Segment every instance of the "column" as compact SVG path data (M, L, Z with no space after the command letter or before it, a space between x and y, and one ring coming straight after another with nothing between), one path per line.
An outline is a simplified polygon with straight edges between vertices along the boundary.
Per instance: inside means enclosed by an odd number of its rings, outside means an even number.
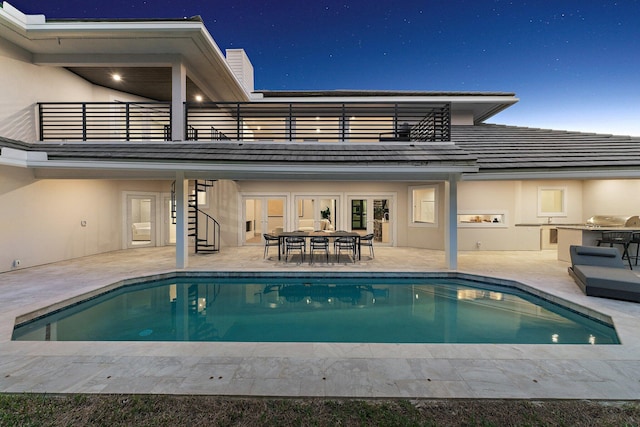
M183 141L185 138L185 120L184 103L186 100L186 68L182 62L177 62L172 65L172 92L171 135L172 141Z
M183 170L176 173L175 187L176 209L176 268L181 269L188 267L188 223L188 180L185 178Z
M457 269L458 236L457 219L457 175L450 175L449 179L445 183L446 192L445 193L446 202L445 209L445 262L448 269L453 270Z

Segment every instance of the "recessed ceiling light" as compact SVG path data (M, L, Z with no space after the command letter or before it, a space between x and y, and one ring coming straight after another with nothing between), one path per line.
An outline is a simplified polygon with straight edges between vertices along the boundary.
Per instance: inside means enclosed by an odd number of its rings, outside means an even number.
M120 75L116 73L112 74L112 76L113 80L117 81L121 81L121 79L122 79Z
M200 95L196 95L195 98L195 99L197 102L201 102L203 99L204 98Z

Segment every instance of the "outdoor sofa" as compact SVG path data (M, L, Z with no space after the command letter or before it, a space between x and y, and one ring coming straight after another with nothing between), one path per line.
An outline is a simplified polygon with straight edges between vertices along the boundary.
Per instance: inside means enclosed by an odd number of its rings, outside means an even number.
M571 245L570 249L571 265L567 270L576 283L587 296L592 296L616 299L636 302L640 302L640 277L626 267L617 248Z

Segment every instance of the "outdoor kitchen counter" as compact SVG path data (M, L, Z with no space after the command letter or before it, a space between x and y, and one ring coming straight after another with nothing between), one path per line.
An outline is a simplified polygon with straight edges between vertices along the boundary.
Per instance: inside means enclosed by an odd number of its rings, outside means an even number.
M582 225L569 226L557 225L558 233L557 260L570 262L569 247L573 245L595 246L603 231L625 231L640 232L640 227L598 227Z
M563 226L582 226L585 224L566 224L545 222L543 223L521 223L515 224L515 227L519 227L529 229L539 229L539 245L536 249L545 250L557 250L558 238L558 227Z

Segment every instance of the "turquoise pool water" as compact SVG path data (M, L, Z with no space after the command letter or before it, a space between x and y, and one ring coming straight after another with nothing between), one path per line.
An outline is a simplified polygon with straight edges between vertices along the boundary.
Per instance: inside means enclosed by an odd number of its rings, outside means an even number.
M13 340L102 341L225 341L258 342L357 342L380 343L507 343L538 344L619 344L618 336L612 326L512 287L487 284L462 279L370 278L289 278L285 277L247 278L176 278L125 286L17 326L14 330Z

